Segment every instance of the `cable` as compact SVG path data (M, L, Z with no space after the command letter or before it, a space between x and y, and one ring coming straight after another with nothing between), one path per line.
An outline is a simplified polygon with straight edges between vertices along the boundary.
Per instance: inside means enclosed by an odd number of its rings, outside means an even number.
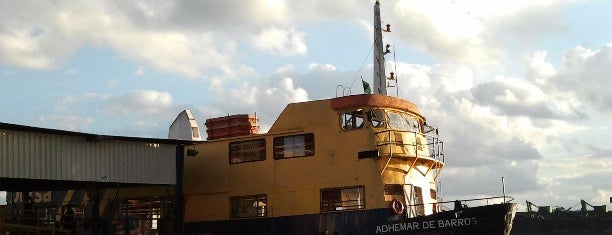
M354 84L356 81L361 75L363 68L364 67L366 62L373 50L373 46L375 46L372 44L367 56L366 57L362 63L361 68L360 68L358 73L355 77L351 84L350 88L352 89Z

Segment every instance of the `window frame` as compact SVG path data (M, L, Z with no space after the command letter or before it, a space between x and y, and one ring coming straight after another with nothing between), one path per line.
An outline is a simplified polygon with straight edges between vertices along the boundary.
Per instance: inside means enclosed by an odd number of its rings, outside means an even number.
M367 119L370 125L374 128L385 127L386 123L388 122L386 119L386 110L377 108L375 108L368 111L367 112ZM379 118L378 115L383 115Z
M422 127L421 120L416 116L410 113L404 111L386 110L385 113L387 121L388 128L401 131L406 131L416 133L422 133ZM392 118L393 115L397 115L395 116Z
M347 211L351 211L366 210L366 190L364 185L356 185L358 186L353 186L330 188L326 188L320 189L320 209L321 213L330 213ZM350 190L352 189L361 190L360 198L357 200L342 201L342 190ZM337 191L340 195L340 200L338 201L324 202L324 198L323 196L325 191ZM361 202L360 204L351 206L350 205L351 209L345 209L343 203L349 203L354 201ZM344 209L337 210L338 207L342 208ZM328 205L324 207L324 203Z
M314 133L306 133L302 134L292 135L273 137L273 158L276 160L285 159L289 159L305 157L310 157L315 155L315 138ZM289 157L285 156L285 145L286 147L285 140L287 138L293 138L299 136L303 136L303 140L304 145L302 146L304 150L304 155L297 155L299 156L294 155ZM294 149L300 146L292 146Z
M230 208L230 219L236 219L257 218L263 218L268 217L268 213L267 204L268 206L267 194L255 194L257 195L234 196L229 198ZM246 199L246 200L251 199L258 204L255 213L255 215L247 216L240 216L239 209L241 208L234 208L234 202L236 201L240 203ZM263 198L264 203L262 206L263 211L264 212L260 211L259 204L260 203L262 198Z
M366 125L366 119L367 121L366 115L363 110L364 109L358 109L354 110L349 110L345 111L340 114L341 124L341 128L346 131L353 130L362 129L367 126Z
M266 142L265 138L260 138L256 139L247 140L231 142L228 145L228 158L229 164L236 164L252 162L262 161L266 160L267 150ZM263 156L255 160L250 160L238 162L233 162L233 159L239 157L234 157L232 151L232 145L238 145L247 143L251 142L259 142L257 146L260 147L264 146L263 147ZM258 150L261 151L261 149ZM263 146L262 144L263 141Z

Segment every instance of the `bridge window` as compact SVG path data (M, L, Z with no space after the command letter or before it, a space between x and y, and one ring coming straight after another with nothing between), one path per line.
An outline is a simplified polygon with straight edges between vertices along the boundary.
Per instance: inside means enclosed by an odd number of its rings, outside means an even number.
M342 128L345 130L352 130L362 128L364 125L364 115L361 109L359 110L346 112L342 114L342 120L343 120L342 124Z
M384 111L379 109L374 109L368 112L368 119L374 128L375 127L379 127L384 121Z
M259 161L265 160L266 152L265 139L261 139L251 140L237 142L233 142L229 144L229 149L230 163L233 164L246 162Z
M420 132L420 126L419 122L417 118L411 115L404 113L392 112L388 112L389 123L389 127L398 130L416 132Z
M231 211L231 218L244 218L263 217L267 217L267 197L265 194L263 195L241 196L237 197L230 197Z
M329 212L349 210L358 210L365 209L365 201L364 186L359 186L357 187L340 188L324 189L321 190L321 212Z
M289 136L279 137L275 137L273 141L274 145L274 158L279 159L301 157L313 156L315 148L314 143L314 134L310 133L309 134L305 134Z
M400 184L385 184L384 187L384 193L385 201L389 202L393 200L393 199L397 199L401 201L404 201L404 185Z

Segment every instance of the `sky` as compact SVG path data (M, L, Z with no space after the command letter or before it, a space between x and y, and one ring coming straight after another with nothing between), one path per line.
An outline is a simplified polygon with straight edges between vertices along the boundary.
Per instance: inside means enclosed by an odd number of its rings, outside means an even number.
M202 128L206 119L231 114L257 113L261 131L266 132L287 103L333 98L345 92L363 94L360 79L372 81L372 46L373 0L338 1L238 0L176 1L56 1L0 0L0 122L108 135L166 138L169 126L180 111L189 108ZM446 200L502 195L501 177L505 177L505 191L524 209L526 199L534 204L577 209L581 198L594 205L608 205L612 192L612 141L610 122L612 115L612 90L608 84L612 70L612 1L548 0L536 1L418 0L381 0L382 24L391 24L392 32L383 34L385 44L392 45L393 53L387 55L387 70L395 72L399 84L388 93L415 102L426 117L428 124L437 126L445 143L446 165L441 177L440 195Z

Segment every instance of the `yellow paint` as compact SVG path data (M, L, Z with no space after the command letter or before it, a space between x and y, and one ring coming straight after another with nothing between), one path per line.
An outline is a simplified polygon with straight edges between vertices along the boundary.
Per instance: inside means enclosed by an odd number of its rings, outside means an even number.
M385 208L389 206L384 194L384 184L410 184L411 177L422 178L418 184L434 185L426 187L429 195L429 188L435 188L433 171L427 170L432 168L434 160L425 155L425 151L417 145L417 138L422 146L427 144L420 134L411 136L404 134L399 145L380 144L394 141L395 132L384 132L386 129L372 127L366 123L364 128L353 130L342 130L340 117L344 110L333 110L330 106L330 100L320 100L288 105L273 125L268 133L248 136L227 138L204 142L188 148L194 148L200 153L196 156L185 156L184 191L186 198L185 222L220 220L230 219L230 197L266 194L268 217L310 214L320 213L320 189L342 187L361 186L365 188L365 209ZM301 134L314 132L315 146L315 156L275 160L273 156L273 137ZM266 160L229 165L229 144L232 142L264 138L266 142ZM370 151L378 148L381 157L376 158L358 159L358 153L362 151ZM369 106L358 107L366 111L375 107ZM419 120L423 122L422 116L414 115ZM418 176L422 172L428 172L426 176ZM387 108L382 106L376 108ZM391 152L393 157L389 158Z

